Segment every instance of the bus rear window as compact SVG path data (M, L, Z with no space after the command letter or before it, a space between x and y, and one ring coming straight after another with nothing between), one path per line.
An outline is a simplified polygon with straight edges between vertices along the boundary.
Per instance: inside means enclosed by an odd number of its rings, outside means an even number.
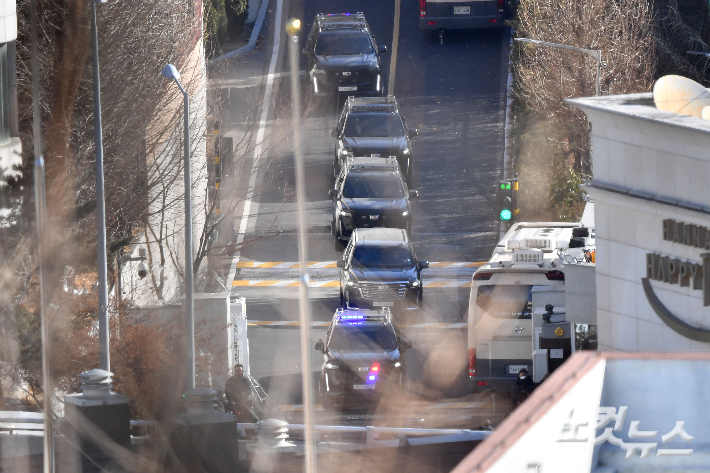
M532 319L532 295L531 290L533 286L513 285L486 285L478 287L476 305L492 317L506 319Z

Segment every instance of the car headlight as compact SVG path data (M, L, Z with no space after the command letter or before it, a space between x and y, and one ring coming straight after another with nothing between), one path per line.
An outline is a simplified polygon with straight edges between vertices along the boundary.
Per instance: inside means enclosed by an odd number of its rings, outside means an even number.
M339 370L340 369L339 365L332 363L326 363L325 366L326 369L337 370Z
M418 280L416 280L411 282L410 281L410 285L413 287L419 287L420 283Z
M314 67L311 71L312 74L316 74L325 75L326 73L326 71L322 69L318 69L317 67Z
M409 215L409 211L404 211L403 213L402 211L402 216L405 217L407 217Z
M398 360L394 365L395 368L397 368L401 366L401 364Z
M347 286L352 287L356 287L358 283L350 280L347 282Z
M347 212L343 210L340 211L340 216L345 217L350 217L353 215L349 212Z
M403 151L404 156L405 155L409 155L410 154L410 150L407 148L406 147Z

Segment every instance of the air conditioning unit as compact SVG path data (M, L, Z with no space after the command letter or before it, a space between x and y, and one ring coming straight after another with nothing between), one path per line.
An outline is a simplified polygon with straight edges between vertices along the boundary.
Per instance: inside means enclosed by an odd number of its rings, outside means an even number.
M544 256L542 250L538 249L528 249L524 250L515 250L513 253L513 264L533 264L542 265Z

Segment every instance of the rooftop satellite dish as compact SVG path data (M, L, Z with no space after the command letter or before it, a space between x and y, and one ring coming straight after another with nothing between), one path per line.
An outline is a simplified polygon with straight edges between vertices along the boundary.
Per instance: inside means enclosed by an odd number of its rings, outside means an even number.
M675 113L703 118L702 111L704 107L710 106L710 92L700 84L690 79L681 76L673 75L666 75L655 82L653 89L653 96L655 104L658 109Z

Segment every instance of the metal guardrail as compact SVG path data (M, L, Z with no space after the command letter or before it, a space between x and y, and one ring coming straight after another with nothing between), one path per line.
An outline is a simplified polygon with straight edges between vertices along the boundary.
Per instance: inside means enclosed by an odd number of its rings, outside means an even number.
M463 435L472 440L483 440L492 432L466 429L442 429L408 428L368 426L315 425L314 430L320 433L364 434L366 443L373 443L377 434L413 437L440 436L453 435ZM10 435L18 431L44 431L44 419L41 413L13 411L0 411L0 431L7 431ZM130 420L131 427L155 427L159 425L158 421L144 420ZM290 432L303 432L306 427L302 424L285 424L284 426ZM238 423L238 426L246 430L258 431L259 423Z

